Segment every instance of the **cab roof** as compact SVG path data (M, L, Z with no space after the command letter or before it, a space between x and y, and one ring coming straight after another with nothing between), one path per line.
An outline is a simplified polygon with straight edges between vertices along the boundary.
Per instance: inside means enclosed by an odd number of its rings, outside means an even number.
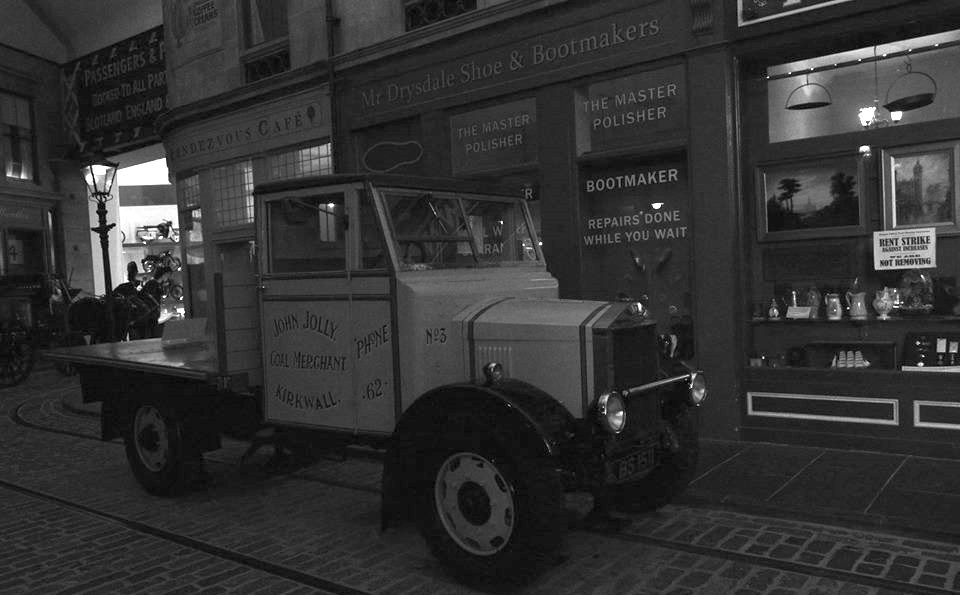
M472 180L386 174L356 174L334 174L319 176L312 176L257 184L254 190L255 196L308 188L320 188L337 185L367 183L380 187L412 189L430 191L442 191L473 194L483 194L521 198L521 191L519 187Z

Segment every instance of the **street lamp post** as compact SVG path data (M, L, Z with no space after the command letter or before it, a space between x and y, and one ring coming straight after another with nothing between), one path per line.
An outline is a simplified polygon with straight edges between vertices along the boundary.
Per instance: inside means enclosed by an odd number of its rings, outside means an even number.
M103 261L107 325L107 334L111 341L115 338L114 318L112 294L112 286L109 251L109 232L115 227L115 223L107 224L106 219L107 212L106 203L112 198L111 193L115 178L118 164L101 157L88 161L83 167L83 176L91 201L95 202L97 206L98 226L90 228L99 235Z

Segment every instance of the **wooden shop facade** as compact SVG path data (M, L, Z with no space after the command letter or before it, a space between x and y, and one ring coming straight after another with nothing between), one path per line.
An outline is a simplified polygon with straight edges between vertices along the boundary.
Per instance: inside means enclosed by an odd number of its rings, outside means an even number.
M375 46L336 57L331 131L337 172L385 172L507 182L528 198L550 271L567 299L643 299L665 328L686 338L694 362L708 374L713 392L705 405L703 435L716 438L778 441L960 456L960 393L956 388L960 329L954 284L960 269L960 213L957 194L960 160L960 7L949 1L868 0L691 2L614 0L607 2L552 1L435 43ZM888 296L891 308L873 303Z

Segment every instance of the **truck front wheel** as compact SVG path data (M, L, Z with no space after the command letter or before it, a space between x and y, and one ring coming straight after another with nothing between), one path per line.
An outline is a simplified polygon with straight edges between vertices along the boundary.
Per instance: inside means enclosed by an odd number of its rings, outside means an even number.
M694 477L699 457L698 409L694 408L684 410L669 426L668 430L671 434L671 440L675 442L675 449L664 454L656 467L645 477L635 482L613 489L612 498L614 508L628 512L642 512L658 509L671 501L683 491Z
M184 454L184 431L183 424L173 412L168 411L156 404L149 403L140 405L133 414L131 422L125 436L125 448L128 461L137 480L151 494L167 496L180 493L186 488L188 473L188 462Z
M507 582L522 584L534 577L556 548L565 529L563 490L557 473L541 462L499 456L497 450L464 444L450 444L430 460L421 484L425 493L421 499L425 507L420 516L421 530L435 556L463 580L470 582Z

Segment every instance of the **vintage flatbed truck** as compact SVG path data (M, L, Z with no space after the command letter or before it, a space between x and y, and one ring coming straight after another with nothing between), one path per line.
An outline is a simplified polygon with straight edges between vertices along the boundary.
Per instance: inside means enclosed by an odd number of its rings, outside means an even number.
M216 313L203 340L171 337L179 327L167 328L163 338L56 349L48 357L77 367L85 402L102 402L102 438L122 437L133 474L148 492L165 495L182 492L203 452L219 448L222 434L238 427L276 427L327 442L331 439L383 449L382 515L384 526L414 518L434 553L458 576L467 579L518 577L534 573L566 529L565 491L591 491L604 502L635 509L654 508L672 499L689 481L698 456L697 407L707 394L703 375L664 353L676 351L675 341L661 335L641 304L557 299L557 281L547 272L527 206L518 193L464 181L364 175L335 175L264 184L255 190L257 276L248 321L224 314L245 295L224 279L229 269L210 275ZM238 327L258 329L257 365L237 371Z

